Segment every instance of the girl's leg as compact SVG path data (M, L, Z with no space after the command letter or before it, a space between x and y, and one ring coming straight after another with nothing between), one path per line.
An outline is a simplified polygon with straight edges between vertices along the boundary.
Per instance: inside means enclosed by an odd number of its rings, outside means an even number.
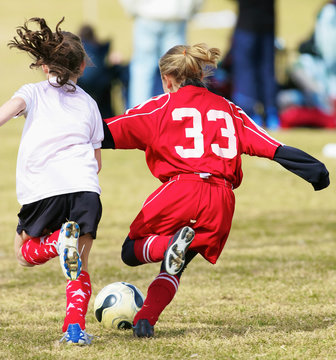
M40 265L59 255L60 263L63 273L67 279L74 280L79 276L81 269L81 260L79 255L78 246L79 226L74 222L65 222L60 229L49 235L35 238L30 237L23 231L21 235L17 234L15 240L15 250L17 257L19 263L24 266L29 266Z
M57 249L57 243L60 231L59 230L47 236L45 236L32 238L23 231L21 234L16 233L15 239L15 243L14 247L17 260L20 265L30 267L43 264L52 258L58 256Z
M133 240L129 237L127 237L122 247L122 251L121 256L124 263L130 266L136 266L147 263L158 262L162 261L164 257L164 254L167 249L169 241L172 237L170 236L150 235L140 239Z
M81 254L82 266L82 271L77 280L68 280L66 290L67 305L66 314L62 330L66 332L68 328L69 324L79 324L81 330L85 330L85 318L91 295L91 283L88 271L88 265L89 255L93 241L91 234L85 234L79 238L78 245L78 249Z
M75 195L76 205L73 210L73 214L69 218L76 218L82 231L83 235L78 238L78 253L80 256L82 270L77 279L68 280L66 290L66 313L62 328L64 334L61 341L65 341L69 344L88 345L92 342L92 336L85 331L86 325L86 316L88 307L92 292L89 271L89 256L95 236L97 227L101 216L101 205L98 194L93 193L81 193Z
M20 265L30 267L34 266L34 265L27 262L23 256L21 250L24 243L31 238L29 235L27 235L24 231L20 234L19 235L16 231L14 242L14 250L17 260Z
M85 318L91 295L91 283L88 271L88 263L89 255L92 245L93 240L91 234L85 234L78 239L78 250L81 255L82 267L82 271L77 280L68 280L66 290L67 306L66 311L66 315L63 326L63 332L67 331L70 324L73 324L79 327L78 332L76 327L72 329L73 333L71 335L75 338L74 342L85 344L90 343L90 337L84 332L80 330L85 330ZM60 231L59 230L49 236L37 238L31 238L24 232L20 235L16 233L15 242L15 251L19 263L24 266L32 266L41 264L58 255L57 250L57 243Z
M177 292L179 285L181 276L184 270L191 261L198 253L193 251L187 251L185 259L185 263L181 271L176 275L170 275L161 268L161 270L159 274L150 285L148 289L146 298L143 306L136 315L133 322L134 327L133 328L134 336L139 337L152 337L154 334L154 327L161 313L172 300Z
M194 231L190 227L185 226L174 234L173 236L159 235L150 235L140 239L133 240L128 236L123 244L121 257L124 262L125 263L130 266L137 266L146 263L159 262L164 260L165 265L164 269L172 275L176 275L180 271L183 266L185 254L194 237Z

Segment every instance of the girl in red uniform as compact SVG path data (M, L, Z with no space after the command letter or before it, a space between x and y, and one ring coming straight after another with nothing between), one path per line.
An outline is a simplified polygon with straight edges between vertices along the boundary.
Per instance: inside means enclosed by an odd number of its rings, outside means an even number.
M147 164L154 176L164 183L146 200L140 212L133 222L122 249L122 259L129 267L154 262L162 262L160 273L149 286L144 305L134 318L133 331L136 337L152 337L158 317L176 294L182 273L189 262L198 254L214 264L220 255L229 234L235 205L234 189L242 182L241 154L263 157L274 160L311 183L316 191L329 185L329 173L323 164L303 151L284 145L270 136L247 116L244 111L226 99L208 91L203 81L208 71L215 67L220 54L219 49L207 47L204 43L193 46L174 46L160 60L159 65L165 94L153 98L119 116L105 120L105 139L102 148L131 149L137 148L145 151Z

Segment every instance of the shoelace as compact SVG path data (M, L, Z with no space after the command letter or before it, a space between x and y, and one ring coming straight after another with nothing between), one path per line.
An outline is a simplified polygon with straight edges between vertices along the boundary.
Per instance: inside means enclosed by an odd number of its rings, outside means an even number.
M81 339L85 341L85 344L91 344L92 341L94 337L94 335L89 334L84 330L83 330L80 332L84 335L79 339ZM62 337L59 342L61 343L62 342L67 341L68 332L65 332L63 336Z

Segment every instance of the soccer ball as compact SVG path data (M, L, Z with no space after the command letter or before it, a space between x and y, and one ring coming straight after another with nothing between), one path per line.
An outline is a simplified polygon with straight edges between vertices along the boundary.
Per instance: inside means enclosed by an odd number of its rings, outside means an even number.
M94 314L97 320L102 323L105 328L128 329L132 328L132 325L135 314L141 309L144 301L144 297L140 290L134 285L124 282L115 282L104 287L97 295L94 302Z

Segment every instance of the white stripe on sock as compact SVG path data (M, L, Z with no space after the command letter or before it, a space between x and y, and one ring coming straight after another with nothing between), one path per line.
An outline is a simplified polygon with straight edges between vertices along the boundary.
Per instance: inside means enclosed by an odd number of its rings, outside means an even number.
M147 251L146 249L147 257L148 262L152 262L152 260L150 258L149 249L150 251L150 246L155 238L159 236L157 235L153 236L152 236L151 240L146 242L145 246L147 246Z
M157 279L166 280L172 283L174 287L176 292L177 292L179 284L179 282L174 276L167 274L169 273L162 272L164 273L160 273L152 283L156 281Z
M143 247L143 255L144 261L148 263L150 262L148 258L146 257L146 253L147 251L146 250L148 242L152 239L153 236L150 236L146 241Z

